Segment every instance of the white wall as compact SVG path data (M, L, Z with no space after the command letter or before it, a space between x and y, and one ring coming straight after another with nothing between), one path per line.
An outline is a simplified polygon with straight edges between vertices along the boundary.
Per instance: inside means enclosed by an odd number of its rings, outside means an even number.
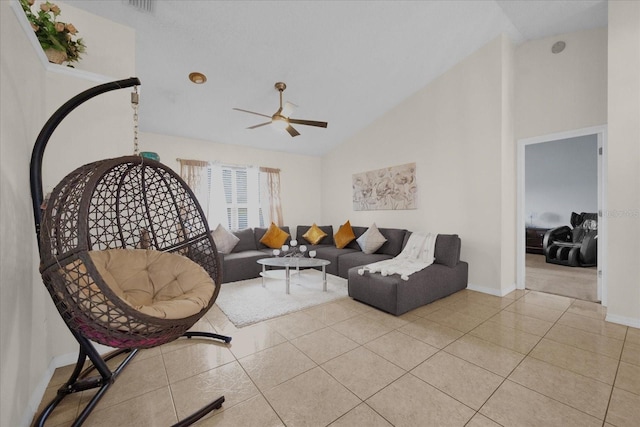
M515 54L515 139L521 139L606 124L607 120L607 28L600 28L586 31L575 32L527 42L517 47ZM566 49L558 54L551 53L551 47L558 39L566 42Z
M596 134L579 137L528 145L525 148L525 217L527 226L546 228L570 225L571 212L597 212L598 208L598 151Z
M153 151L158 153L162 162L179 172L178 158L212 161L219 161L224 163L280 168L281 188L281 197L284 225L290 226L293 231L297 225L310 225L314 222L320 225L322 221L321 213L322 209L321 195L322 181L320 158L258 149L253 148L171 136L148 133L140 133L140 151ZM209 224L213 228L218 224Z
M29 401L49 363L47 355L47 330L43 327L44 317L45 291L42 285L34 282L38 262L35 256L35 237L29 194L29 180L28 169L30 150L37 133L32 123L41 123L44 117L45 91L45 77L38 59L26 38L21 36L22 30L9 3L2 1L0 5L0 93L0 177L0 395L0 426L20 426ZM14 32L19 36L8 36Z
M515 200L513 190L508 190L506 210L502 210L502 181L503 167L514 169L515 160L510 127L503 123L503 103L509 102L511 85L503 67L505 61L509 61L510 44L501 36L477 51L325 156L323 160L323 217L326 223L336 226L349 219L353 225L368 226L375 221L378 226L459 234L462 240L462 259L469 262L469 283L498 295L515 282L514 260L502 277L502 216L506 213L515 218ZM415 161L418 187L418 209L398 211L352 211L351 174ZM510 233L505 244L515 246L515 236ZM513 222L514 218L506 218L506 222Z
M514 72L515 48L507 37L502 37L502 64L501 77L502 81L501 100L502 115L501 126L501 175L500 188L501 194L500 219L501 230L500 235L501 266L499 294L504 295L515 288L516 276L516 250L517 236L514 232L516 225L517 204L516 179L516 147L514 137L515 74ZM492 290L478 288L477 290L491 291Z
M0 351L0 380L2 395L0 414L0 425L15 426L28 424L40 401L53 369L65 359L67 363L75 361L77 346L53 305L37 272L39 262L31 207L28 166L34 141L44 123L59 106L83 90L96 85L101 76L92 75L88 69L69 72L67 68L42 63L39 56L20 23L9 2L1 1L0 73L1 91L1 142L0 231L0 293L1 338ZM44 157L43 177L45 191L52 188L64 176L76 167L89 161L130 152L131 142L131 112L128 93L111 93L85 103L66 118L51 139ZM134 76L134 32L121 26L116 26L118 45L106 50L91 39L113 39L113 28L107 21L59 2L64 18L72 22L86 36L89 51L99 49L103 65L95 64L95 70L119 73L113 80Z
M640 1L615 1L609 3L609 49L608 64L609 68L608 85L609 100L608 105L608 196L606 216L608 223L609 236L607 248L608 254L608 280L609 286L607 319L640 328L640 251L640 48Z

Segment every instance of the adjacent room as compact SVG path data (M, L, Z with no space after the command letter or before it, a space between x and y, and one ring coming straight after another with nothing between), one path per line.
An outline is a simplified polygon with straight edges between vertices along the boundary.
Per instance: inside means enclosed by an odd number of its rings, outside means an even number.
M640 416L640 11L636 0L323 1L69 0L2 0L0 10L0 426L154 426L158 425L243 426L593 425L635 426Z
M597 135L591 135L527 145L525 151L526 266L527 270L525 285L528 289L577 298L585 301L600 302L597 287L597 222L590 231L593 236L585 240L584 221L579 215L596 215L599 210L599 160ZM570 261L567 250L565 256L556 256L560 245L577 247ZM575 234L575 238L569 239L570 234Z

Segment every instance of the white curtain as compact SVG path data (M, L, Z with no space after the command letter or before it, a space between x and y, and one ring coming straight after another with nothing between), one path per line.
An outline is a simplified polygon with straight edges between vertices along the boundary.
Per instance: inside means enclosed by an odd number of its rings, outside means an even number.
M183 179L196 195L204 190L205 192L209 191L202 185L206 183L206 173L209 163L206 161L186 159L178 159L180 166L180 175Z
M277 226L284 226L282 211L280 192L280 169L261 167L260 169L261 175L262 199L263 213L265 216L265 225L274 222Z

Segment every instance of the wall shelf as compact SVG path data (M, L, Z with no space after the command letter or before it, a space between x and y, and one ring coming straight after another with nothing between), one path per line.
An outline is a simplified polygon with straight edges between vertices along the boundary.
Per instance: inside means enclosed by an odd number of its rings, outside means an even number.
M106 83L117 79L111 77L66 66L50 63L45 54L18 0L11 0L11 6L20 24L44 68L49 72L61 74L98 83Z

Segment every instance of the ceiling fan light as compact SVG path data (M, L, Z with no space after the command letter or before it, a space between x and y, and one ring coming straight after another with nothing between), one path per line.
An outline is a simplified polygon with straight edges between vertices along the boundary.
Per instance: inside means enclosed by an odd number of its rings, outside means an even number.
M286 102L281 112L281 115L285 117L289 118L293 112L296 106L296 105L289 102Z
M274 128L281 130L285 130L289 125L288 121L283 117L274 117L272 121L272 124Z

